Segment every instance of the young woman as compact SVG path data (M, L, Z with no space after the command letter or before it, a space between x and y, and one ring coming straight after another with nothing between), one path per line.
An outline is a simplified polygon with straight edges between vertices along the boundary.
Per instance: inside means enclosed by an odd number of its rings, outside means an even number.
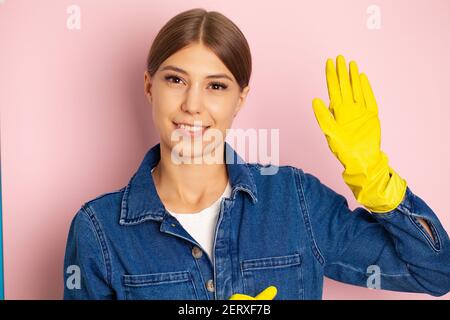
M411 191L406 182L388 164L387 156L380 150L380 129L376 102L366 76L359 73L355 63L351 61L349 73L342 55L337 58L337 69L332 60L327 60L326 71L330 102L329 108L319 99L313 100L313 109L331 150L344 166L343 178L363 206L351 211L345 198L320 182L318 178L294 166L278 166L275 174L261 174L264 167L258 163L245 163L224 139L248 94L251 71L251 56L247 41L236 25L220 13L194 9L175 16L162 28L152 44L144 77L145 94L151 106L154 125L159 133L160 143L150 148L137 171L123 189L99 196L85 203L73 219L68 237L65 259L64 299L322 299L323 276L347 283L390 290L425 293L438 296L450 291L450 241L438 218L425 202ZM208 135L218 138L214 140L204 139ZM223 161L204 161L208 158Z

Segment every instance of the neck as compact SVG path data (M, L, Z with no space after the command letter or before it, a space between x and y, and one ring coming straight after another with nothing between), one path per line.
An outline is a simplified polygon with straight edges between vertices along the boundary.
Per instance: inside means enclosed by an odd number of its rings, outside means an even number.
M209 202L213 199L219 197L223 192L228 182L227 168L225 163L210 164L206 163L178 164L174 163L171 158L171 148L160 143L161 158L159 162L152 173L153 178L158 191L159 196L163 202L170 203L175 203L182 207L193 208ZM222 144L215 149L215 152L224 153L224 145Z

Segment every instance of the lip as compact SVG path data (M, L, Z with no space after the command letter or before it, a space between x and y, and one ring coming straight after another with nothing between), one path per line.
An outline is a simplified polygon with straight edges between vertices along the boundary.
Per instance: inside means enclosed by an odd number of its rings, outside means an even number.
M181 128L180 125L183 125L194 126L193 124L180 122L181 123L173 122L171 123L174 125L174 129L179 130L183 132L183 134L187 135L191 137L196 137L201 136L212 126L202 126L201 125L202 129L197 131L192 131Z

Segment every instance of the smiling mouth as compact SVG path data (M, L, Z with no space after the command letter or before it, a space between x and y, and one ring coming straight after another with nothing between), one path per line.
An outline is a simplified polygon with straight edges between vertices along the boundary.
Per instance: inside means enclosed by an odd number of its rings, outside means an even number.
M203 134L206 130L210 128L210 126L191 125L189 124L181 123L177 123L173 122L175 129L180 129L185 133L192 136L203 135Z

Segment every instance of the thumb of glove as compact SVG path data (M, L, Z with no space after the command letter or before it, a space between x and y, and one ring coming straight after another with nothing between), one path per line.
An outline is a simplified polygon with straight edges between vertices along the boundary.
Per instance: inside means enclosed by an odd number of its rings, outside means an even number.
M335 121L333 114L331 112L322 100L318 98L314 98L312 104L314 113L317 121L321 129L327 137L327 140L330 134L335 131L336 124Z

